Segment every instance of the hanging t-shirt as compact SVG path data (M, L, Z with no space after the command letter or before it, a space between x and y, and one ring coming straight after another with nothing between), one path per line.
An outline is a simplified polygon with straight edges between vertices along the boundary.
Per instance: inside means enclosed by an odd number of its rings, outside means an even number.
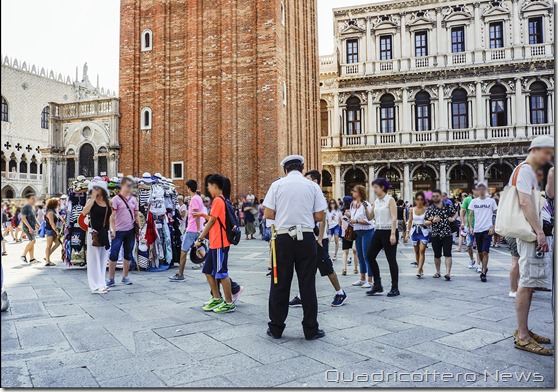
M497 205L495 200L491 198L485 197L484 199L478 198L473 199L467 208L471 211L473 211L475 220L474 225L474 232L479 233L487 231L493 226L493 219L492 221L493 214L497 209Z
M164 199L164 189L159 185L153 185L151 190L150 201L149 199L150 207L150 211L154 216L165 215L166 211Z

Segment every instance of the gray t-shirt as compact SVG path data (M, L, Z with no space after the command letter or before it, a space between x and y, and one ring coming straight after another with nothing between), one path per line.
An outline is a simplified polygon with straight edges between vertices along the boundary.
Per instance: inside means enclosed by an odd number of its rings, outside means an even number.
M37 222L33 207L29 204L27 204L22 208L21 213L22 217L25 216L26 220L27 218L28 223L33 229L33 231L36 227Z

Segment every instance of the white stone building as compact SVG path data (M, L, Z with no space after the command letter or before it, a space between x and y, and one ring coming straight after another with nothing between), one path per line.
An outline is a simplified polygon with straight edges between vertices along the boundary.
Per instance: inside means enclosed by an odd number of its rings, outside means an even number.
M58 104L78 102L94 104L95 100L109 98L115 94L90 84L86 65L84 66L82 80L78 81L78 71L73 82L69 77L7 57L3 58L1 69L1 146L0 169L2 181L1 199L22 198L31 192L41 196L65 191L64 187L59 187L55 190L50 188L52 184L50 179L56 168L48 168L49 163L43 151L53 146L53 140L59 140L57 135L62 128L53 124L53 113ZM91 120L89 114L81 112L77 117L82 119L85 127ZM118 143L118 131L115 138L106 144ZM94 130L97 125L89 125ZM59 143L56 147L63 147Z
M393 193L410 201L415 191L439 189L456 194L469 190L475 181L487 181L492 191L498 191L505 185L514 166L525 157L530 140L537 135L554 135L554 19L552 2L545 0L398 0L333 10L336 54L320 58L322 158L325 184L331 197L343 197L355 183L368 184L376 177L387 177L393 185Z

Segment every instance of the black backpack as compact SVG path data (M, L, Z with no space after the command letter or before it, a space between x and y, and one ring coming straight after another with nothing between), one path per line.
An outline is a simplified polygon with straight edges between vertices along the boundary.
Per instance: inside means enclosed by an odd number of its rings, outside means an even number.
M225 229L228 241L233 245L237 245L240 241L241 237L241 232L238 221L236 216L235 209L231 201L227 199L223 196L221 197L225 204L225 211L226 209L225 218L225 224L218 218L219 223L222 228Z

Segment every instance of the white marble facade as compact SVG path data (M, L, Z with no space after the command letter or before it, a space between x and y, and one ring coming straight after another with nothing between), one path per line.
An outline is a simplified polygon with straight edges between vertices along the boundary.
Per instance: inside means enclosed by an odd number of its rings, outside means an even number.
M77 68L75 79L71 80L69 76L65 76L6 56L2 58L1 73L1 94L2 102L1 125L1 173L2 181L1 198L23 198L30 192L42 197L54 193L49 187L49 181L46 181L46 173L52 173L48 166L43 150L53 146L49 144L52 128L52 105L76 102L89 102L93 100L114 97L113 92L92 85L89 79L87 65L83 66L82 77L79 81Z
M336 53L320 58L322 162L330 196L341 197L355 183L365 184L378 175L390 178L397 196L410 200L414 191L438 188L451 193L467 192L475 181L487 180L492 191L501 189L515 164L524 157L530 140L540 134L554 135L554 18L552 2L545 0L477 0L459 1L437 0L397 0L334 10Z

